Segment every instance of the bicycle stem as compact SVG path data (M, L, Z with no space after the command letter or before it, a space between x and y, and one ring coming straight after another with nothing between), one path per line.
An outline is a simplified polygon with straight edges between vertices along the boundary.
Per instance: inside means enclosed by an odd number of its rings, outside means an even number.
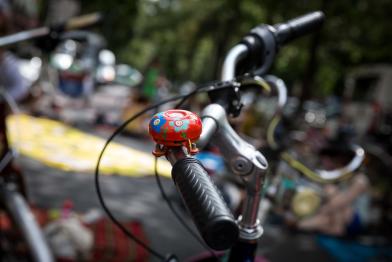
M268 164L264 156L251 145L241 138L233 129L227 120L226 113L223 107L218 104L211 104L204 109L202 113L203 125L203 130L197 145L200 149L209 141L214 145L220 148L222 154L225 159L234 173L240 176L245 185L247 194L246 193L245 204L242 211L242 215L238 218L238 222L240 229L240 238L243 240L254 240L260 237L263 231L257 217L265 175Z
M247 192L241 216L237 220L240 232L239 237L241 241L252 242L256 240L262 235L263 231L258 218L258 213L264 181L268 164L264 156L251 145L241 138L230 125L227 119L225 110L220 104L211 104L204 109L202 113L203 123L203 131L197 144L201 148L205 146L208 141L220 148L223 156L226 160L235 174L240 176L244 183ZM173 164L180 160L189 156L187 150L183 147L174 147L167 151L166 158Z
M202 148L209 142L218 147L233 173L240 176L245 185L246 193L242 214L238 219L238 223L240 230L240 240L245 241L253 241L259 238L262 234L263 230L257 217L260 203L262 190L268 166L267 159L250 144L240 137L228 122L226 112L223 106L218 104L210 104L201 113L203 128L201 135L197 143L198 148ZM236 64L247 55L247 47L242 44L238 44L230 50L223 64L221 76L221 81L231 81L235 76L235 72Z

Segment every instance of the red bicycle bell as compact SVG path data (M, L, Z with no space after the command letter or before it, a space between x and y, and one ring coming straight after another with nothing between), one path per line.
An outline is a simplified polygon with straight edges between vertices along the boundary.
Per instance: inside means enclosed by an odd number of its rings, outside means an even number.
M200 118L194 113L184 110L172 109L174 110L169 110L155 114L151 119L149 123L149 132L153 139L158 145L162 145L163 150L157 150L158 148L153 152L156 155L163 155L168 148L173 147L185 146L191 154L197 153L197 149L191 144L196 142L200 136L202 129L202 123Z

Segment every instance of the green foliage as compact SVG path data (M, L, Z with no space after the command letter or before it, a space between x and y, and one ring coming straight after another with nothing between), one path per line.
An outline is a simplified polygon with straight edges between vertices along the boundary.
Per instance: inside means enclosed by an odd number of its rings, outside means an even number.
M127 62L141 69L145 68L151 60L158 59L163 69L171 80L176 81L192 80L199 83L212 80L218 77L221 63L225 53L253 27L262 23L278 23L314 10L324 9L327 18L316 49L316 68L314 77L306 70L310 57L310 44L313 38L309 37L294 42L281 50L273 67L272 72L287 80L290 85L299 85L307 77L314 79L311 90L313 95L326 95L342 88L341 83L346 72L357 65L368 63L392 62L391 43L386 41L392 39L389 16L392 1L386 0L373 1L369 0L345 1L311 0L290 1L260 0L164 0L114 1L101 0L97 1L84 1L86 9L97 8L111 11L112 15L105 32L111 46L115 48L123 62Z
M115 51L119 51L123 49L127 44L129 40L133 39L134 21L138 13L138 0L118 0L114 1L102 0L81 0L82 8L82 13L101 11L105 17L104 22L101 27L102 32L108 41L110 47Z

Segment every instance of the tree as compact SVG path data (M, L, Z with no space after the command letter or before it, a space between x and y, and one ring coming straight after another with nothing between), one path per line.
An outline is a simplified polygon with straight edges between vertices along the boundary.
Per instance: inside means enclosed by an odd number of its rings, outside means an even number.
M82 12L84 13L101 11L105 17L101 27L102 32L109 44L109 48L113 49L115 52L119 52L123 50L128 42L133 38L133 33L135 26L135 22L138 12L139 0L119 0L115 1L99 0L91 1L86 0L82 1Z
M303 0L299 1L251 0L217 0L213 1L203 0L157 0L117 1L111 4L111 1L100 0L93 3L83 1L87 9L100 8L111 11L115 14L107 24L105 31L111 47L118 51L121 59L139 68L144 68L153 57L158 57L168 76L172 79L178 81L192 80L200 83L218 78L220 67L224 54L253 27L261 23L275 24L314 10L324 9L327 18L323 28L319 35L294 41L283 48L278 55L271 72L284 78L290 86L305 87L305 97L325 95L335 91L339 92L345 73L353 67L365 63L392 62L392 53L385 39L392 39L388 13L392 8L391 1L385 0L373 1L367 0L349 1Z

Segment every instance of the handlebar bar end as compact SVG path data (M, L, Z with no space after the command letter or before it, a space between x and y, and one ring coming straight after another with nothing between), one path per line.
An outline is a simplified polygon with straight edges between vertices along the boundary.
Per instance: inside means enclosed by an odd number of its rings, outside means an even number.
M296 18L292 19L285 23L281 24L275 25L276 33L277 40L279 45L282 45L286 43L299 37L303 36L320 28L324 22L325 16L322 11L315 11Z

